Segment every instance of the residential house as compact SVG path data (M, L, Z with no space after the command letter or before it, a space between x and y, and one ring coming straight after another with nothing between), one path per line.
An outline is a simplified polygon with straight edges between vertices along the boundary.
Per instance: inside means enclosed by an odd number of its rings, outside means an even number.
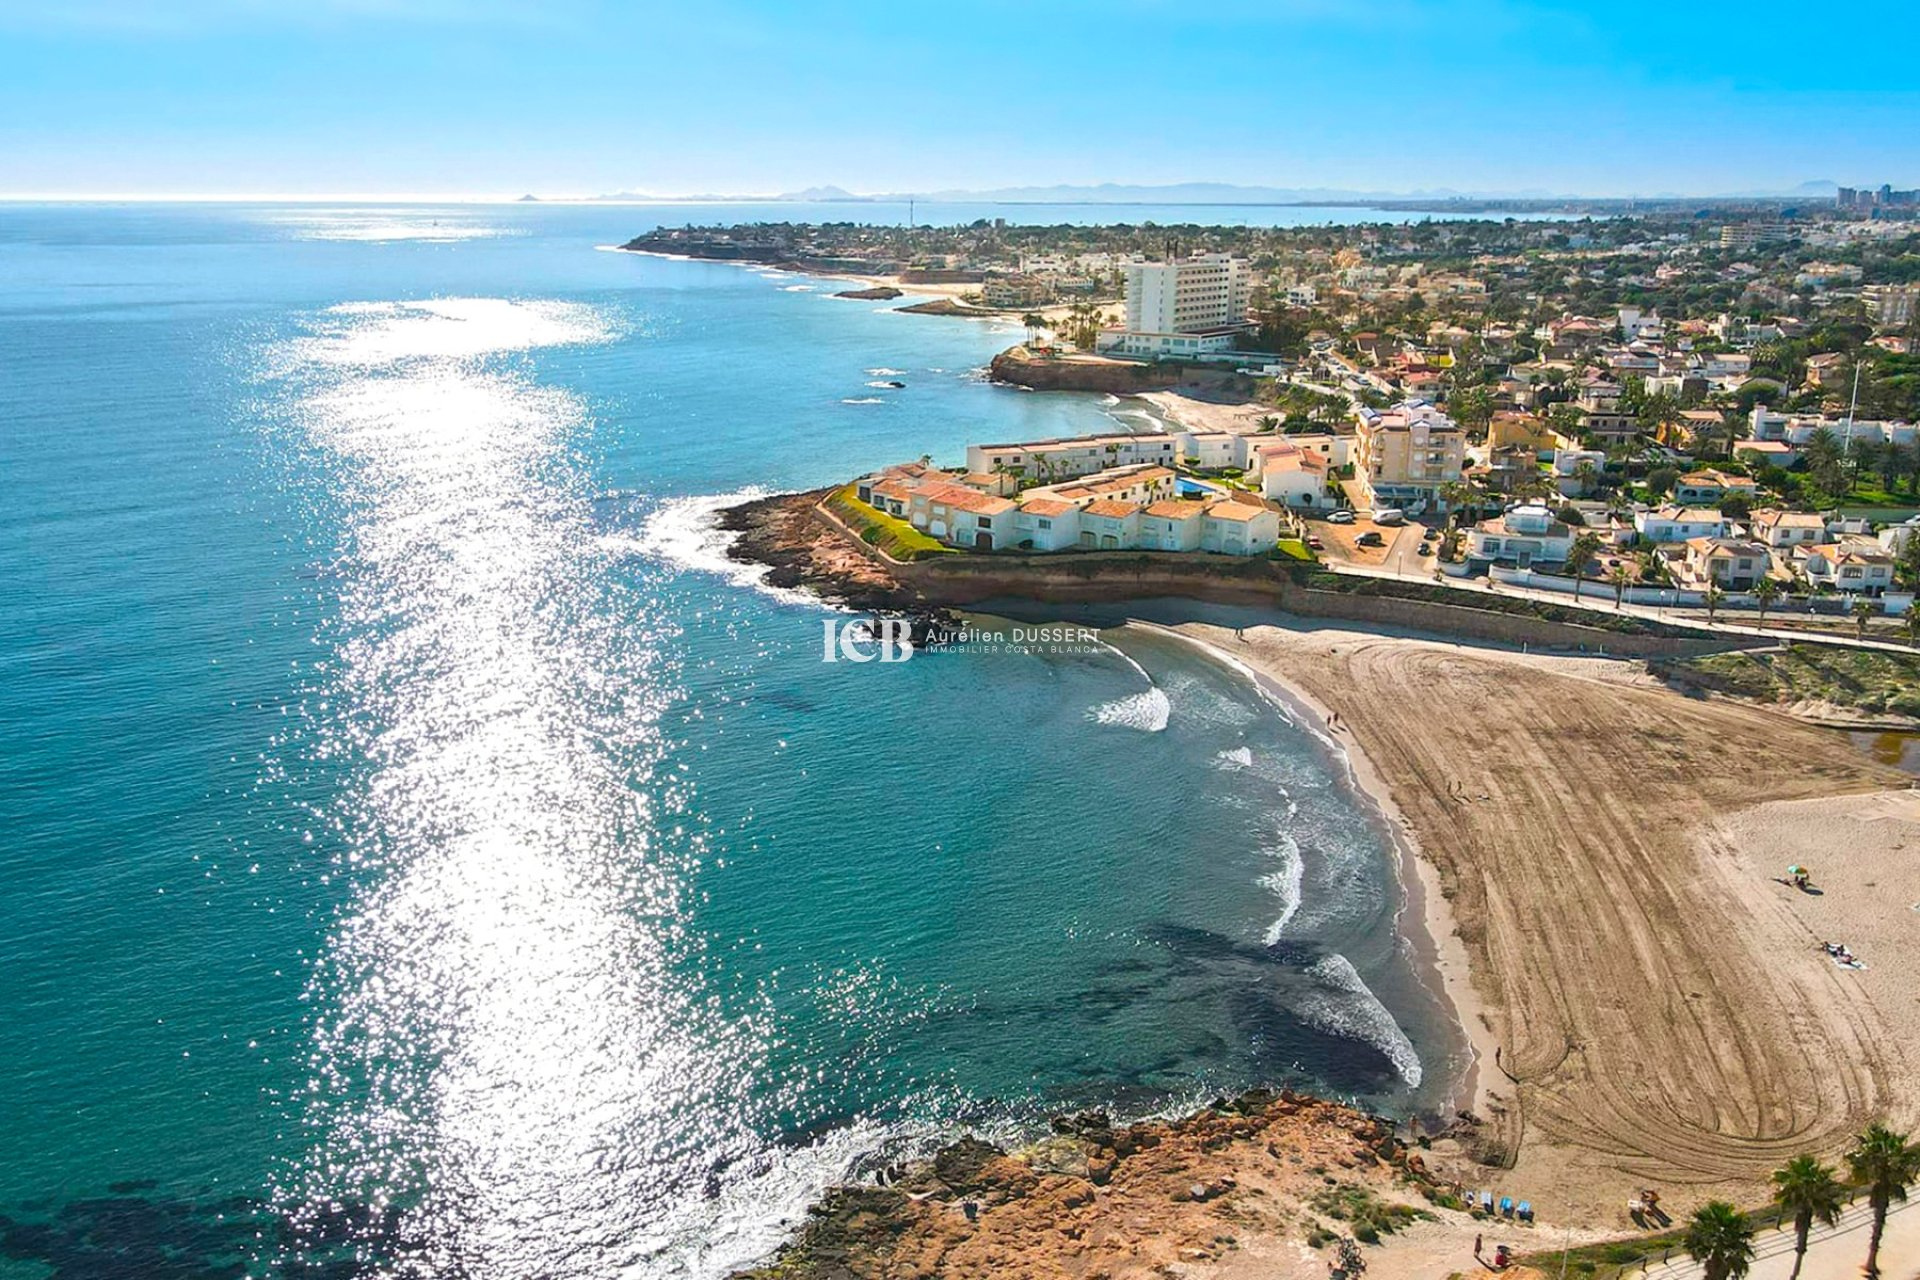
M1826 540L1827 532L1824 518L1816 513L1796 512L1770 508L1753 511L1750 522L1750 530L1754 539L1775 550L1781 550L1818 545Z
M1758 486L1752 479L1723 472L1716 469L1702 469L1685 474L1677 481L1673 496L1677 503L1684 506L1716 505L1729 495L1736 495L1751 499L1758 495Z
M1201 548L1205 550L1234 555L1263 555L1273 548L1279 537L1279 516L1273 510L1232 500L1209 503L1202 517Z
M1238 453L1243 437L1224 431L1179 432L1176 438L1180 441L1184 456L1189 465L1202 469L1219 469L1239 465L1242 460Z
M1098 499L1081 508L1079 512L1081 547L1089 549L1134 549L1139 546L1140 526L1142 507L1137 503L1116 499Z
M1850 362L1844 353L1834 352L1811 355L1806 360L1806 382L1813 387L1830 390L1844 387L1850 376Z
M1496 518L1479 522L1467 531L1467 555L1470 561L1483 564L1500 563L1526 568L1549 564L1563 564L1569 556L1573 542L1579 531L1557 519L1546 506L1530 504L1514 508Z
M1069 502L1053 497L1026 498L1021 503L1014 519L1019 545L1037 552L1055 552L1077 547L1080 541L1080 509Z
M1322 454L1301 449L1286 441L1257 446L1253 453L1262 496L1291 508L1312 509L1335 506L1338 502L1328 494L1328 461Z
M1635 532L1644 540L1656 543L1678 543L1701 537L1718 538L1729 536L1731 522L1715 508L1688 508L1675 505L1666 505L1649 511L1636 512L1634 520Z
M1721 537L1698 537L1687 540L1683 558L1680 564L1682 580L1702 589L1710 585L1729 591L1747 591L1768 574L1772 561L1768 547L1758 541Z
M1208 504L1201 501L1168 498L1145 506L1140 516L1138 537L1140 549L1179 552L1197 551L1201 548L1203 519Z
M1893 585L1895 557L1871 539L1849 538L1838 542L1809 547L1799 554L1800 569L1815 587L1829 587L1844 593L1877 596Z
M984 551L1017 546L1013 515L1016 506L1011 500L993 495L950 481L928 481L911 492L906 517L913 527L953 546Z
M1494 449L1513 447L1529 449L1538 453L1552 454L1557 444L1557 436L1541 417L1531 413L1511 411L1498 411L1493 414L1489 427L1488 444Z

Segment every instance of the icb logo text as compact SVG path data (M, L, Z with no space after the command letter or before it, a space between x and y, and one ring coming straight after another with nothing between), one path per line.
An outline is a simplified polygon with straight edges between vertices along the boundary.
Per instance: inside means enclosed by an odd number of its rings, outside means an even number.
M830 618L823 620L823 662L843 661L865 663L877 660L885 664L908 661L914 653L909 622L903 619L843 620Z

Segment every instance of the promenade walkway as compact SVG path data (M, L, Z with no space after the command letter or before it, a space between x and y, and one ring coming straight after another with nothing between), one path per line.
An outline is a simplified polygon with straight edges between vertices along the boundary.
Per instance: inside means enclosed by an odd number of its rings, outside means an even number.
M1800 1280L1858 1280L1865 1259L1872 1212L1864 1198L1851 1204L1834 1227L1814 1227ZM1920 1197L1891 1207L1881 1250L1882 1280L1920 1280ZM1787 1280L1793 1265L1794 1232L1788 1227L1763 1232L1756 1239L1756 1258L1747 1280ZM1626 1274L1639 1280L1700 1280L1705 1270L1677 1248L1667 1262L1656 1260L1641 1269Z

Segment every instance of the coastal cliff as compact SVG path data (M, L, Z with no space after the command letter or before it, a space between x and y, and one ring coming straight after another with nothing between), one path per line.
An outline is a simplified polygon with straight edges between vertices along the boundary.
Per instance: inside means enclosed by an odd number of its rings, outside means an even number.
M1093 605L1173 597L1214 604L1265 607L1291 614L1413 629L1476 640L1646 657L1717 652L1755 643L1633 617L1615 617L1517 598L1471 596L1433 584L1347 578L1265 558L1187 553L1077 552L1048 555L952 554L908 564L890 562L823 518L816 509L830 489L755 499L722 512L720 526L738 535L727 552L735 560L769 567L769 585L810 590L855 610L926 616L996 601L1021 600L1053 605Z
M768 1265L738 1274L736 1280L865 1280L869 1277L1028 1277L1032 1280L1175 1275L1209 1264L1334 1259L1436 1214L1449 1195L1427 1174L1422 1158L1397 1140L1392 1123L1345 1106L1289 1092L1255 1090L1176 1120L1116 1125L1098 1111L1055 1119L1050 1137L1012 1151L966 1136L884 1180L833 1188L813 1209L793 1240Z
M989 366L994 380L1035 390L1080 391L1118 394L1171 389L1180 383L1184 370L1178 365L1083 356L1043 356L1019 344L995 356Z

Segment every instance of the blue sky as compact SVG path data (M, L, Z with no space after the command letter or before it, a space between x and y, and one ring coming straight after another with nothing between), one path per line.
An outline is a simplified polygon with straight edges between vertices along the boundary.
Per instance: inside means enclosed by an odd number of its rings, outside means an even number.
M725 0L660 5L568 0L0 0L0 193L430 193L771 192L830 182L862 192L1055 183L1209 181L1370 189L1544 190L1604 194L1784 189L1806 180L1920 185L1920 78L1912 72L1920 9L1912 0L1806 4L1405 3L1400 0L1151 0L778 4Z

